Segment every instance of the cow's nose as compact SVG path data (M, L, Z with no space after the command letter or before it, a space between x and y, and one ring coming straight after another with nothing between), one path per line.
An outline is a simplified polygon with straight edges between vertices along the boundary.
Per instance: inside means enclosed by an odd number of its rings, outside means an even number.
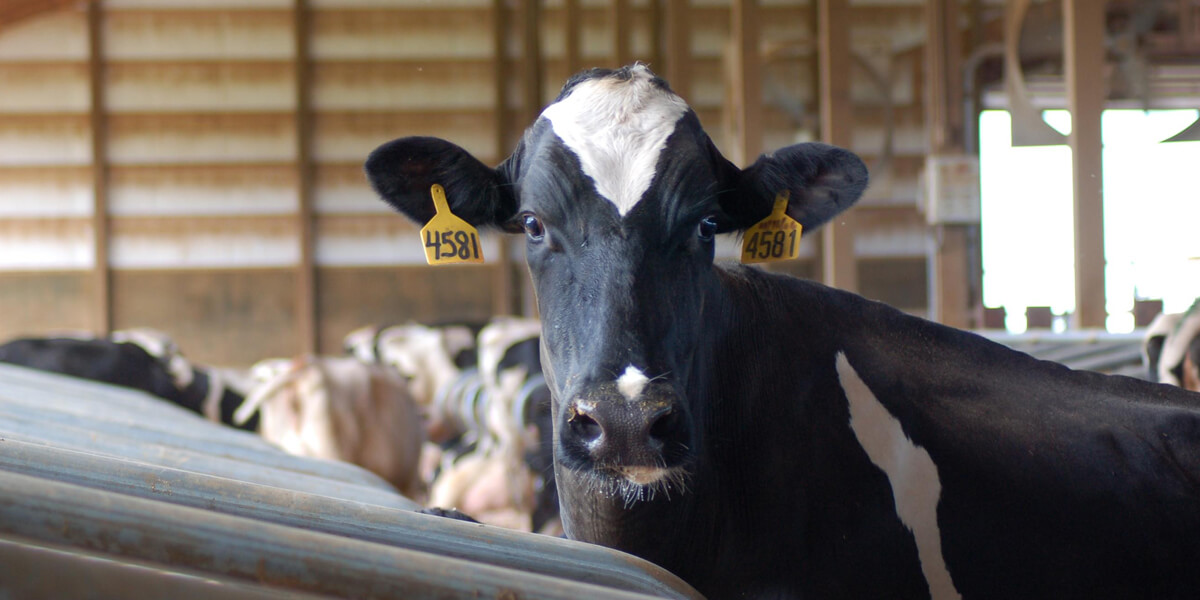
M686 448L687 433L682 413L675 401L669 399L628 401L615 399L593 400L579 399L568 406L566 412L567 442L572 438L583 446L594 460L602 464L629 466L641 465L650 466L663 465L676 449Z

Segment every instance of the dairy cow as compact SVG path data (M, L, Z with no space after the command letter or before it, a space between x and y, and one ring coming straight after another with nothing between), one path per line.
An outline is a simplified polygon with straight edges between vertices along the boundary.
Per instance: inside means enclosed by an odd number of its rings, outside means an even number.
M163 334L149 330L127 330L114 332L108 339L88 336L32 337L17 338L0 345L0 362L4 362L140 390L162 398L214 421L253 431L257 426L258 418L255 414L242 424L234 424L232 414L244 400L244 390L240 388L237 374L228 370L194 366L185 359L173 342Z
M1143 343L1144 360L1152 371L1152 379L1159 382L1179 386L1192 391L1200 391L1200 300L1198 300L1183 313L1171 314L1160 314L1147 330Z
M523 234L542 323L542 366L552 397L555 472L566 535L634 553L674 571L709 597L878 598L1193 598L1200 583L1200 413L1187 408L1190 392L1132 379L1074 371L836 289L743 266L714 265L714 235L743 230L770 214L776 197L788 192L787 213L811 231L853 204L867 185L866 168L851 152L815 143L780 148L741 170L722 157L687 104L642 65L591 71L572 77L503 163L493 170L450 142L428 137L400 138L374 150L365 167L376 192L418 224L434 216L430 185L444 185L452 212L471 223Z
M1142 357L1143 365L1146 369L1146 376L1149 381L1165 383L1170 383L1170 381L1164 381L1159 374L1159 368L1164 347L1168 338L1181 321L1182 313L1159 313L1153 320L1147 328L1142 340Z
M292 454L354 463L383 477L409 498L420 499L425 492L418 468L424 436L417 407L400 377L378 365L366 364L353 357L306 356L289 359L270 359L258 362L252 369L259 383L232 416L240 424L256 413L262 414L259 435Z

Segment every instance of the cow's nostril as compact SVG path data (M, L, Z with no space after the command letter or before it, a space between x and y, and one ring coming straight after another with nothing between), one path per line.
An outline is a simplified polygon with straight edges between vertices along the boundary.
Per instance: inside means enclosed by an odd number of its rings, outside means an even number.
M657 444L661 444L670 440L676 437L680 426L680 417L679 412L673 409L669 409L657 416L651 425L649 432L651 442Z
M586 412L577 406L569 407L568 420L568 424L572 429L576 436L584 443L590 443L600 438L603 432L599 423Z

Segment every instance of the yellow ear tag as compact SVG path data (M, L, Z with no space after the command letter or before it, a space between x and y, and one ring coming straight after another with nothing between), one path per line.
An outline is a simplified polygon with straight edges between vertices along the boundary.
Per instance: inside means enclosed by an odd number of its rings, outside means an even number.
M795 259L799 253L799 243L803 227L786 213L790 192L784 189L776 195L773 211L768 217L746 230L743 239L741 261L745 263L759 263Z
M477 229L452 213L448 206L443 187L436 183L430 188L436 214L421 230L421 235L424 242L427 263L431 265L439 265L461 263L484 263L481 251Z

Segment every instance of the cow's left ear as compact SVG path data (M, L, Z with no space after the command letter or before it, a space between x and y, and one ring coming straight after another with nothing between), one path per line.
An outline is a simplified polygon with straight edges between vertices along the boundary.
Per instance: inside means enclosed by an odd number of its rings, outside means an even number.
M790 193L787 213L810 232L850 207L860 198L868 183L867 168L860 158L848 150L821 143L803 143L786 147L762 156L753 164L738 175L736 198L721 202L723 209L734 221L734 229L746 229L772 213L775 197L785 189Z
M422 226L436 214L430 191L433 184L439 184L444 188L449 207L456 216L477 227L495 226L500 227L510 226L517 206L515 197L504 168L494 169L485 165L464 149L448 141L433 137L405 137L383 144L371 153L365 164L365 171L373 189L391 206Z

